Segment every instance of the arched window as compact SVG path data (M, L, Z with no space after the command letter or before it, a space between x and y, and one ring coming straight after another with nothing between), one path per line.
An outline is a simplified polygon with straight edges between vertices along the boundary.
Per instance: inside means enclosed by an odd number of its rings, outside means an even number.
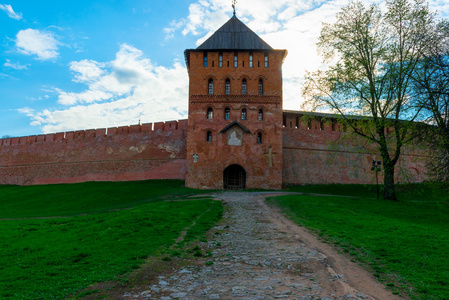
M263 109L259 109L258 116L258 120L261 121L263 120Z
M212 133L209 131L207 131L206 136L206 141L208 142L212 142Z
M213 78L209 79L208 84L208 94L212 95L213 93L213 79L211 79Z
M207 111L207 119L213 119L213 110L212 108L208 108Z
M243 79L242 82L242 95L246 95L247 93L247 83L246 79Z
M258 144L262 144L263 140L262 142L262 133L260 132L258 133L257 134L257 142Z
M263 80L261 79L259 79L259 90L258 88L259 95L263 95Z
M246 120L247 118L247 110L246 109L242 109L241 116L241 120Z
M228 79L226 79L225 84L225 94L228 95L230 94L230 80Z
M230 110L229 108L225 108L224 113L224 118L225 120L229 120L230 118Z

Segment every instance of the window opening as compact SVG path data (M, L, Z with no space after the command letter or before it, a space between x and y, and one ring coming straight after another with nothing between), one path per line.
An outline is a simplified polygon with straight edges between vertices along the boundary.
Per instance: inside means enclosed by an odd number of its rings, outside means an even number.
M268 65L268 53L265 53L264 61L264 65L267 69Z
M227 66L228 68L230 64L228 60L227 62Z
M246 95L247 93L247 83L246 79L243 79L242 82L242 95Z
M234 54L234 67L238 67L238 55L236 51Z
M229 108L225 108L224 114L224 118L225 120L229 120L230 118L230 110Z
M259 79L259 90L258 88L259 95L263 95L263 80L261 79Z
M212 61L212 67L214 67L214 61Z
M257 135L257 142L258 144L262 144L262 133L259 132Z
M213 79L209 79L208 84L208 94L212 95L213 93Z
M253 66L253 54L254 53L250 52L249 57L249 67L252 68Z
M320 122L320 130L324 130L324 123L321 119Z
M283 127L286 127L286 118L287 117L283 116Z
M206 141L208 142L212 142L212 134L209 130L206 135Z
M207 52L204 52L203 55L203 67L207 67Z
M242 109L241 116L241 120L247 120L247 110L246 109Z
M332 131L335 131L336 129L336 125L334 119L332 122Z
M308 124L307 127L308 125L308 130L311 130L312 128L312 121L310 120L308 120Z
M296 116L296 125L295 123L297 129L298 127L299 129L299 118L300 117Z
M263 110L261 109L259 109L258 116L258 121L262 121L263 119Z
M223 55L220 51L219 56L219 67L222 67L223 65Z
M230 94L230 80L228 79L226 79L225 84L225 94L228 95Z
M213 112L212 108L208 108L207 111L207 119L213 119Z

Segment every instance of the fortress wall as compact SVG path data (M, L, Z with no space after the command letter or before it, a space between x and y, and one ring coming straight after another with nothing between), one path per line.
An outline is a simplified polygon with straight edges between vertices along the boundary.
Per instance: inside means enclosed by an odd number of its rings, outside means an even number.
M381 160L380 154L376 149L367 145L361 139L357 142L357 138L340 140L341 135L346 134L341 126L328 121L320 122L320 118L304 119L296 126L296 115L286 115L284 117L283 140L283 185L306 184L372 184L376 183L375 171L371 171L372 159ZM410 147L404 148L403 153L395 168L396 183L420 182L426 179L424 157L421 152ZM379 182L383 182L383 171L379 175Z
M88 181L113 181L159 179L185 179L186 138L187 120L127 126L67 132L15 138L0 139L0 184L33 184L70 183Z

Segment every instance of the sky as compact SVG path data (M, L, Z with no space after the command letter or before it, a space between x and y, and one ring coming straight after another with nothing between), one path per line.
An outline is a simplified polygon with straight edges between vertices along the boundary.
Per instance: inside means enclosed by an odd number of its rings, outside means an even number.
M188 106L188 75L184 60L184 49L195 49L232 16L232 0L121 0L99 1L95 0L35 1L10 0L5 3L0 1L0 138L78 130L130 125L141 123L186 119ZM275 49L288 49L288 55L283 66L283 83L284 109L298 110L302 101L301 88L306 70L313 71L324 66L316 50L316 44L323 22L332 23L339 9L348 4L348 0L238 0L236 7L237 17ZM449 3L445 0L431 0L428 5L442 17L449 17ZM373 0L381 5L384 0Z

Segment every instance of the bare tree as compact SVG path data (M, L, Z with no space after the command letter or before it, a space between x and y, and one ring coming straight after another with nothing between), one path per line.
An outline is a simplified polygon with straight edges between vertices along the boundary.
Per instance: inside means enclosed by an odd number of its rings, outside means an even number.
M432 36L423 52L423 59L419 62L419 66L414 73L413 81L415 90L413 96L414 104L423 109L425 113L426 121L429 125L424 132L425 139L432 150L434 150L428 165L431 172L435 176L437 180L449 182L449 22L443 20L434 26L432 31L427 32L427 35Z
M352 2L338 13L334 24L324 24L319 39L318 48L328 66L327 70L320 70L308 74L303 90L306 101L304 107L314 109L325 109L337 113L353 132L371 142L381 154L384 170L384 199L396 200L394 180L395 166L400 156L403 146L415 138L414 121L419 119L422 113L420 108L411 104L410 95L412 87L411 78L421 59L421 55L428 39L426 31L434 23L434 16L422 0L387 0L387 9L385 13L376 5L365 6L360 2ZM354 115L367 117L363 122L352 122ZM390 128L392 133L387 134Z

